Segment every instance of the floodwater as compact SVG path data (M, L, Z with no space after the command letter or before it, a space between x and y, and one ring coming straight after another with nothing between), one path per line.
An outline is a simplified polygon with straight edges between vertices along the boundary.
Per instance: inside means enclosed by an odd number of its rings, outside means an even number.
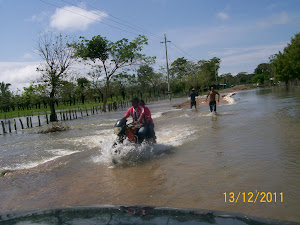
M237 92L230 104L217 106L217 115L210 114L208 105L200 106L198 110L186 108L176 109L173 105L186 101L188 99L177 99L154 102L148 105L153 115L158 144L137 146L127 143L120 147L122 155L117 166L111 163L113 152L111 147L116 137L113 133L113 126L117 119L121 118L125 111L94 115L65 123L71 130L39 135L39 127L0 136L0 170L9 169L14 171L0 178L0 214L17 210L42 209L69 206L102 205L142 205L209 209L243 213L248 215L300 222L300 93L300 89L293 87L286 89L275 87L267 89L256 89Z

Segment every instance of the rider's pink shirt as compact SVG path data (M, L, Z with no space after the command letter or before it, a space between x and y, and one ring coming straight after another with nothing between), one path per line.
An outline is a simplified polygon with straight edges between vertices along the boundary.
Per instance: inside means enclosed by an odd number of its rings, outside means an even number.
M148 124L152 123L151 113L148 107L144 107L144 111L145 119Z
M140 106L138 106L135 110L134 107L129 108L125 114L125 117L127 117L131 116L133 119L133 121L137 121L139 119L140 115L144 113L144 108ZM143 117L141 120L141 123L143 123Z

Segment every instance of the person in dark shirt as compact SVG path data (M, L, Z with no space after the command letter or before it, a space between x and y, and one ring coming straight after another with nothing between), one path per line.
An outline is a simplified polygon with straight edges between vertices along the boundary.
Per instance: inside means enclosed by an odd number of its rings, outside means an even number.
M193 87L191 94L189 95L190 99L190 105L191 103L190 109L191 107L191 110L194 105L196 110L196 96L197 96L199 95L195 93L195 89Z

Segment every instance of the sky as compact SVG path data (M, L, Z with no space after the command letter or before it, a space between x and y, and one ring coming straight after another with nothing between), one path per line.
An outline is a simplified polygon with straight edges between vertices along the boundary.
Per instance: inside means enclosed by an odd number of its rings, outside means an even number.
M253 73L258 64L269 62L269 57L283 50L295 35L300 32L300 0L188 0L70 0L0 0L0 82L11 83L10 90L14 91L29 86L30 82L40 77L35 68L43 62L36 50L38 35L50 31L57 34L67 35L76 40L81 36L90 39L94 36L99 35L106 37L109 41L116 41L125 38L132 40L140 34L145 35L148 39L149 44L143 48L143 53L149 56L156 56L156 62L153 66L158 73L159 66L166 66L165 47L163 43L165 34L168 41L167 46L169 64L180 57L196 62L200 60L208 60L214 57L221 58L221 63L218 74L230 73L234 75L240 72ZM85 68L78 67L81 74L87 72Z

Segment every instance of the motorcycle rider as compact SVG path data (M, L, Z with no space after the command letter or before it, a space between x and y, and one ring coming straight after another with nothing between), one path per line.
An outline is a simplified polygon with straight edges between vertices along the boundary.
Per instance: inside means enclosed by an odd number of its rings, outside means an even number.
M152 119L151 117L151 113L149 108L145 106L145 103L143 99L142 98L138 104L144 108L144 113L141 114L140 117L144 117L144 126L140 129L143 129L142 128L147 130L147 136L150 137L154 137L152 138L156 139L154 128L154 124Z
M133 118L133 122L137 124L144 124L144 117L142 116L144 113L144 109L143 107L139 105L139 99L135 97L136 98L131 99L132 107L127 110L123 118L127 118L131 116ZM144 140L147 134L147 127L141 127L138 132L138 138L140 143Z

